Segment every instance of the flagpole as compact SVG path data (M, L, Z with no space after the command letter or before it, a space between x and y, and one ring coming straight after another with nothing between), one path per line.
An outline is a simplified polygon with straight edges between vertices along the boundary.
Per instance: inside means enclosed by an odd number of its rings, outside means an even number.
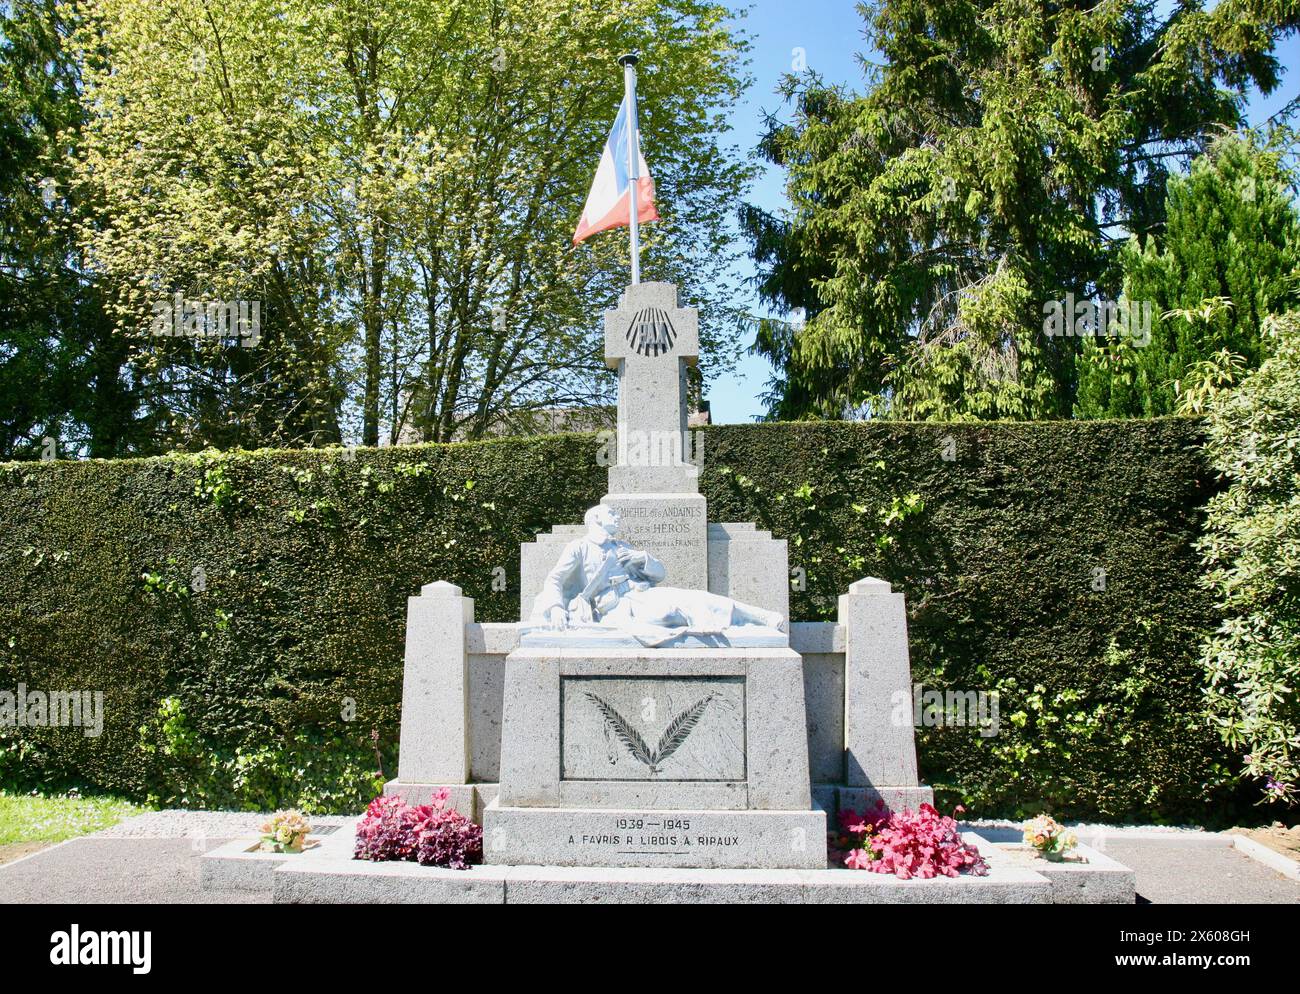
M639 58L634 52L619 57L618 62L624 69L625 99L628 110L628 144L627 153L629 176L629 218L631 261L631 285L637 285L640 281L639 242L639 151L637 139L638 123L636 92L636 65Z

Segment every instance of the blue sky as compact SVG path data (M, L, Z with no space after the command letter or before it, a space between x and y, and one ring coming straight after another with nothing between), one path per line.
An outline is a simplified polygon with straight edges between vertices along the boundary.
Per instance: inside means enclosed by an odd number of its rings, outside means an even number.
M755 0L750 10L737 20L752 40L750 73L754 79L735 115L733 138L747 152L762 132L763 111L782 110L782 102L773 92L781 76L789 72L800 48L808 65L829 81L849 84L860 91L863 79L857 54L869 52L863 36L863 22L852 0ZM763 412L759 397L772 369L761 357L744 356L733 375L718 378L708 389L714 423L749 422ZM753 182L747 201L772 212L785 207L782 171L769 168ZM1270 99L1257 98L1251 101L1248 115L1252 124L1261 122L1297 93L1297 81L1292 73ZM1300 66L1300 40L1292 35L1279 47L1278 54L1284 67ZM752 314L767 314L754 292L748 306ZM742 265L741 276L753 276L754 266Z

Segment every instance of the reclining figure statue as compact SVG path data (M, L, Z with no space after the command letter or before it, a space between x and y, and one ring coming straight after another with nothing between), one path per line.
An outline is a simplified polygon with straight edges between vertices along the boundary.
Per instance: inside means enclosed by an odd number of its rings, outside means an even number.
M665 629L658 642L686 632L712 636L731 626L760 625L786 632L787 625L781 613L738 602L720 594L659 585L667 573L662 563L646 551L634 549L628 542L615 538L621 523L619 512L611 506L598 505L588 510L584 518L588 534L567 544L535 600L531 620L559 631L571 627L597 626L627 630Z

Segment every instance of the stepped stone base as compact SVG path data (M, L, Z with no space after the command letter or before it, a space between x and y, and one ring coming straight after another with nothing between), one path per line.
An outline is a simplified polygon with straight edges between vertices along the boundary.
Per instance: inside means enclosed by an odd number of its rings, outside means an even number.
M466 871L427 868L409 863L368 864L354 861L350 863L287 864L275 872L275 903L317 903L668 904L1052 904L1052 885L1045 877L1027 870L1011 868L993 871L987 876L902 881L891 875L841 869L799 870L631 868L595 868L478 866Z
M350 824L323 838L320 846L298 855L252 853L257 838L240 839L202 856L201 877L205 888L272 892L275 903L385 903L736 904L991 904L1134 903L1134 871L1083 845L1078 850L1088 863L1054 864L1031 858L1020 847L995 845L971 832L964 837L979 848L991 867L988 876L903 880L891 875L843 869L721 869L657 867L577 867L481 865L462 871L425 867L410 862L374 863L350 859L355 831Z

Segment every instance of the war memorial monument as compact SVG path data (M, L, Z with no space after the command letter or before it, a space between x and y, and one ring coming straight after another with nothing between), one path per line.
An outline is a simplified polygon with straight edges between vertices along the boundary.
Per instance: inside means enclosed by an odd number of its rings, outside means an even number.
M618 458L608 467L609 491L580 523L562 524L521 547L519 622L477 623L472 600L453 584L432 581L408 601L399 773L384 790L420 804L445 787L455 807L484 826L484 864L463 870L353 860L350 831L328 834L315 850L289 857L253 852L245 839L204 855L204 879L213 886L266 888L285 902L655 901L909 903L928 902L1132 902L1132 871L1086 846L1087 863L1026 865L972 833L991 870L986 876L906 880L827 865L827 820L843 809L915 809L933 795L918 779L913 723L896 720L895 694L912 695L904 597L882 581L865 577L840 597L836 622L791 621L786 543L749 523L710 523L695 465L661 440L687 432L686 368L697 360L697 312L679 303L676 286L653 282L631 285L605 317L606 358L619 377ZM646 458L668 450L673 459Z
M464 870L353 859L355 830L334 831L308 852L291 855L258 853L256 841L238 840L203 856L205 885L270 890L281 902L565 902L1040 903L1133 902L1134 874L1103 854L1080 846L1086 860L1067 864L1028 863L973 833L965 837L989 866L987 874L912 880L828 864L827 823L841 811L915 811L934 797L919 780L912 719L899 720L896 700L913 698L904 597L884 581L864 577L841 594L834 622L794 622L789 615L790 574L786 541L745 522L711 522L688 449L687 375L699 352L698 312L682 305L675 284L639 280L638 218L657 216L636 130L635 56L624 56L625 97L575 237L625 224L631 236L631 284L604 317L604 355L618 379L617 437L606 493L581 522L563 523L521 547L519 622L476 623L473 600L450 582L429 582L408 602L398 774L384 789L416 806L439 796L483 828L483 863Z

